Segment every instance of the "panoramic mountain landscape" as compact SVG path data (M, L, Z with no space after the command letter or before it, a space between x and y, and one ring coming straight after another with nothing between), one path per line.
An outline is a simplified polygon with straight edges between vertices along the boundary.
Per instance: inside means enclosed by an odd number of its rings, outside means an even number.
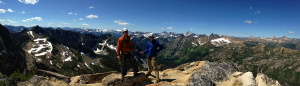
M300 0L295 0L194 0L86 0L0 0L0 86L300 86L300 10ZM138 73L133 69L129 69L124 79L121 73L128 65L121 64L123 60L119 60L117 54L117 44L123 44L117 40L124 35L127 31L135 51L130 51L133 58L129 60L137 61ZM147 61L144 51L148 48L153 49L158 43L162 45L163 49L158 52L150 52L156 55L157 60L151 62ZM158 62L157 68L159 72L148 73L148 62L154 64ZM155 46L146 46L153 37L156 41Z
M16 82L23 82L36 77L36 75L47 77L42 72L47 71L58 73L51 76L63 75L69 77L88 74L107 73L105 72L119 71L120 67L116 58L116 44L118 36L122 34L122 31L101 31L100 30L91 31L87 29L80 29L66 30L58 28L46 28L38 26L35 26L31 28L19 28L21 32L9 32L9 28L1 25L1 47L1 83L16 85ZM246 73L250 72L254 78L260 75L258 74L263 74L275 80L282 85L299 85L300 69L299 59L300 53L300 39L283 37L261 38L250 37L244 38L229 36L220 36L217 34L204 35L188 32L184 34L180 34L171 32L154 33L146 32L130 32L136 49L140 51L144 48L150 34L155 34L157 39L166 48L158 54L160 71L167 73L166 69L174 68L187 67L182 65L183 64L198 61L206 61L206 63L216 62L213 65L223 67L222 64L233 65L233 69L214 69L214 66L208 70L215 70L214 72L220 73L223 71L227 71L225 76L223 75L215 75L223 78L218 81L212 79L211 83L222 85L218 82L226 82L222 80L227 78L239 71ZM135 58L139 61L141 71L146 69L143 55L133 52ZM189 70L191 74L196 71ZM71 81L67 80L64 82L67 83ZM21 27L19 25L13 28ZM175 77L176 74L170 75ZM253 84L257 85L258 81ZM140 84L134 83L137 85L142 85ZM44 82L43 80L38 83Z

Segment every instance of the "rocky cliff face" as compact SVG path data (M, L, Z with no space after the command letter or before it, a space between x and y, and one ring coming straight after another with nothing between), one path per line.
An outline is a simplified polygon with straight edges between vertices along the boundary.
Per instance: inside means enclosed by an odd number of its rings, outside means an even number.
M119 69L117 65L117 60L115 57L115 49L114 47L117 39L109 34L103 35L98 37L90 34L82 34L67 30L47 28L44 28L37 26L27 29L17 33L11 33L4 26L0 25L0 65L1 69L0 72L8 76L14 72L22 72L26 73L25 70L32 70L34 71L38 69L48 70L61 73L67 75L76 75L85 73L102 72L111 70L115 70Z
M26 63L25 56L26 58L24 51L18 46L20 46L16 40L15 40L13 36L5 27L0 24L0 60L0 72L4 74L10 74L17 70L22 71L26 68L25 63Z
M258 74L255 78L252 72L240 72L236 64L226 63L220 63L200 61L193 62L184 64L172 69L167 69L160 72L161 82L157 83L153 83L154 79L154 76L150 76L146 77L144 73L147 71L141 71L139 76L133 76L132 72L129 72L125 79L123 81L120 79L121 75L115 72L99 73L95 74L91 74L76 76L70 78L70 82L66 82L53 78L47 78L40 76L36 76L32 78L28 81L19 83L18 86L37 85L41 84L50 86L54 86L58 84L62 85L81 86L139 86L267 86L281 86L277 81L267 77L263 74Z

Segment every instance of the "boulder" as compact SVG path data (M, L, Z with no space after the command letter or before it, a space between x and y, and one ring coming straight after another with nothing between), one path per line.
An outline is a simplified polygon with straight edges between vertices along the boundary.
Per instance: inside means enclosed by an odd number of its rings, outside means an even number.
M111 74L102 79L102 85L105 86L132 86L138 83L141 83L145 81L149 81L149 80L144 73L139 73L139 75L137 76L126 76L123 81L121 78L121 74L114 73L112 74Z
M23 82L20 82L16 85L21 86L68 86L68 83L65 82L57 79L53 77L54 78L50 78L41 76L34 75L36 76L34 76L27 81Z

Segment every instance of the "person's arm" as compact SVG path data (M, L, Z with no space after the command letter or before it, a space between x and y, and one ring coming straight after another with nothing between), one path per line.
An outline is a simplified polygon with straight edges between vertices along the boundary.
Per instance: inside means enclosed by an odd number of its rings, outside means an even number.
M148 41L147 44L145 51L144 49L144 53L147 53L149 50L150 46L148 45Z
M155 43L158 45L159 49L156 51L159 52L163 49L163 46L158 42Z
M119 39L118 38L117 47L117 56L120 56L121 46L122 42L121 44L122 41Z

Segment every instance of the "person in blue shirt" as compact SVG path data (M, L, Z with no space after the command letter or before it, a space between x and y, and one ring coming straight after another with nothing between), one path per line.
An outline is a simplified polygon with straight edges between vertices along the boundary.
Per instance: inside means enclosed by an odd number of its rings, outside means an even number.
M146 54L148 63L148 72L146 74L147 76L151 75L151 72L154 71L155 73L156 79L156 83L160 81L159 76L158 68L157 66L158 62L157 61L157 57L156 57L159 51L160 51L164 48L163 47L159 42L155 40L153 35L149 36L149 41L147 43L147 47L144 51L140 52L140 53L144 55L145 54Z

